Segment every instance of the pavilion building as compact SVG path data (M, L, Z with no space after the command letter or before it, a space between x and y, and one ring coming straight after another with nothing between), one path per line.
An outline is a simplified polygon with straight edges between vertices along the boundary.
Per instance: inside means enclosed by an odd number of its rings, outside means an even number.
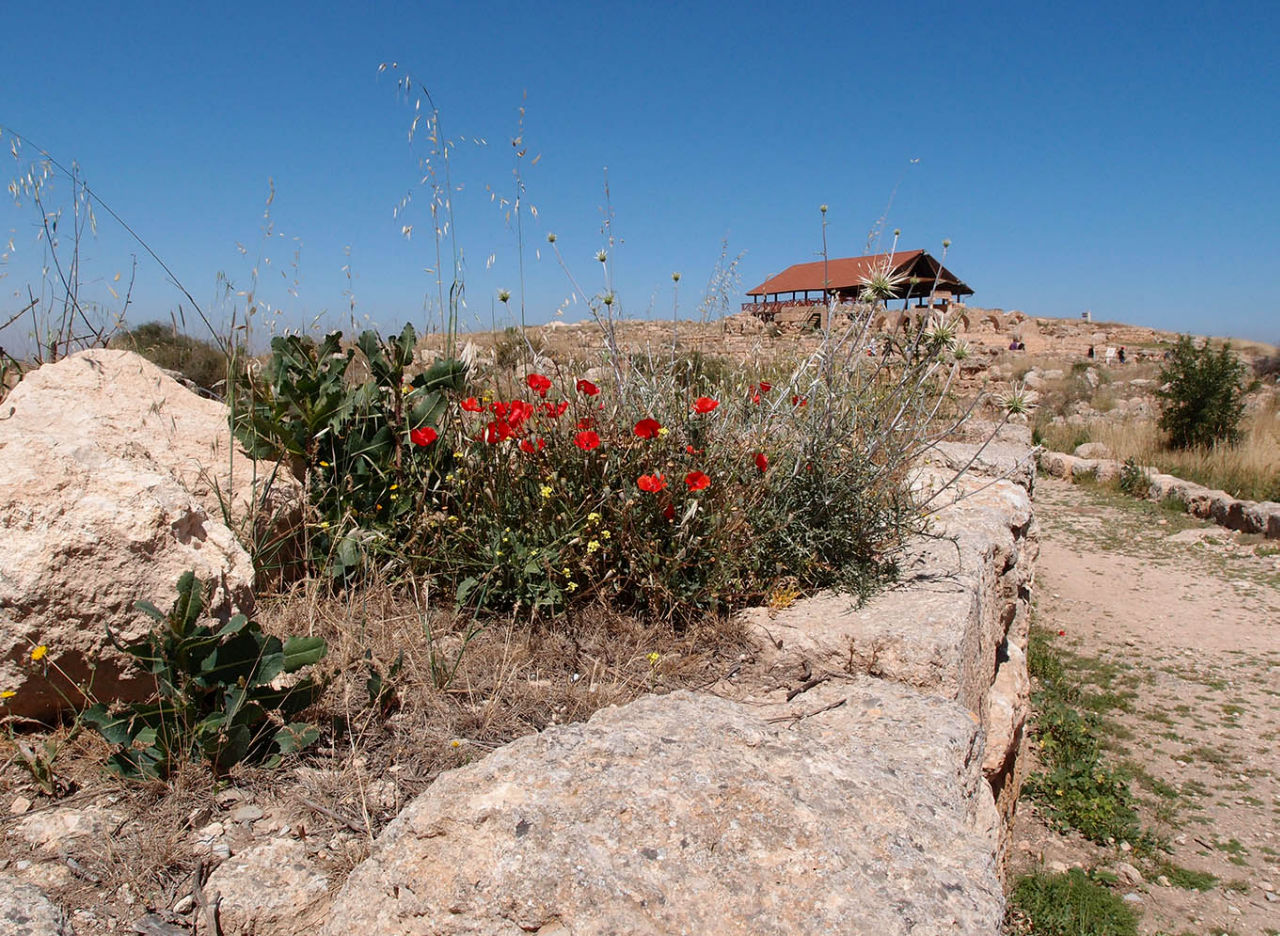
M975 292L923 249L858 257L823 260L793 265L746 293L753 301L743 304L742 309L769 321L791 321L825 326L828 297L834 298L834 305L855 303L864 299L867 286L874 276L885 274L893 286L887 301L902 299L904 310L914 299L918 307L945 309L953 303L963 304L963 298Z

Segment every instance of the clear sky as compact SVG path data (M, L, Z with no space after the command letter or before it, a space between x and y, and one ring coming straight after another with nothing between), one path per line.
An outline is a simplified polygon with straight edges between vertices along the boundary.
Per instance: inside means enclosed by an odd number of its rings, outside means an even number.
M221 325L237 300L220 294L219 273L243 291L259 258L259 294L288 326L344 325L352 292L357 314L387 328L438 318L428 189L420 185L426 139L407 140L414 104L396 92L405 70L431 91L453 150L456 232L466 257L467 327L488 327L497 290L521 290L516 225L487 189L511 199L520 106L524 104L524 200L525 294L529 322L550 320L571 289L546 245L549 231L587 292L600 290L605 166L619 244L610 254L616 289L628 315L671 315L673 271L681 271L679 309L692 316L722 246L742 255L740 293L791 264L820 258L820 204L828 204L830 256L858 256L887 205L881 249L900 227L902 249L951 247L947 265L976 290L972 303L1051 316L1077 316L1280 341L1280 3L1138 3L552 3L55 3L32 24L0 34L0 127L22 134L66 164L76 160L90 186L148 242ZM29 200L0 202L0 226L13 241L0 282L0 322L21 307L43 264L38 215ZM137 247L99 210L98 234L81 245L85 295L112 305ZM165 318L184 300L141 254L129 321ZM5 171L6 180L39 155L29 144ZM68 206L69 185L55 178L48 202ZM264 209L272 182L271 237L264 237ZM564 311L569 321L586 317L581 303Z

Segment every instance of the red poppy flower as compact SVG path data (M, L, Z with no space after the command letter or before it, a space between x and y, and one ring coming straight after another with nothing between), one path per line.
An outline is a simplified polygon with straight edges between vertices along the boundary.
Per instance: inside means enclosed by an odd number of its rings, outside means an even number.
M669 521L674 519L675 513L675 509L673 504L669 503L663 509L663 516Z
M1065 636L1065 630L1059 630L1058 632L1058 636Z
M482 404L473 396L463 400L460 405L463 411L477 413L482 412L484 408Z
M764 453L757 453L754 458L755 465L760 472L763 473L767 471L769 465L769 461L767 457Z
M513 430L518 429L534 412L534 408L532 404L519 400L512 400L508 407L508 411L507 420Z
M644 418L636 423L633 430L635 435L641 438L650 439L657 437L662 427L658 421L652 418Z
M485 439L490 445L511 438L514 433L511 425L506 420L500 419L488 423L486 429Z
M759 392L764 393L769 393L772 389L772 384L762 381L758 386Z
M574 444L581 449L585 451L590 451L600 446L600 437L594 431L586 430L577 433L574 438Z
M529 388L538 393L540 397L545 397L551 386L551 380L542 374L532 373L527 376L526 382Z
M701 396L694 401L693 408L697 413L702 414L710 413L719 406L719 401L705 396Z
M637 480L637 485L640 490L651 493L656 493L665 489L666 485L666 481L664 476L660 474L654 474L650 475L641 475Z
M697 491L702 490L709 486L710 482L709 476L702 472L696 470L686 474L685 483L690 491Z
M576 381L576 389L581 393L588 396L593 396L598 395L600 391L598 385L584 378Z
M509 408L506 403L501 401L493 401L489 406L490 411L500 419L505 417Z
M426 426L411 430L410 437L411 442L415 445L425 447L437 440L438 434L436 430L430 426Z
M549 402L541 404L540 409L542 413L556 419L566 411L569 405L567 401L562 401L555 404Z
M538 451L541 451L545 446L545 440L537 437L536 442L528 439L521 440L520 445L520 449L527 454L533 454Z
M801 397L793 394L792 401L792 405L798 407L806 406L808 402L807 397Z
M691 444L686 445L686 450L687 454L692 455L702 454L706 449L697 449Z

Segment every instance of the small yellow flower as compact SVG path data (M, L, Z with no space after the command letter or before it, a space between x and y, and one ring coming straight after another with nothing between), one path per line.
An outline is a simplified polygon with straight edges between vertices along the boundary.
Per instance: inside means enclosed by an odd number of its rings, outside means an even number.
M540 491L541 497L544 499L550 499L552 496L553 490L551 486L547 485L542 485Z
M459 451L452 452L455 459L461 459L465 457L463 452Z
M391 494L389 497L391 501L397 500L399 495L397 494Z
M17 693L13 690L5 690L0 692L0 699L6 699L14 697Z
M48 654L48 647L42 644L35 647L31 652L31 659L33 662L37 662L43 659Z
M394 491L398 489L398 484L393 484L389 487L391 491Z
M562 571L562 574L567 577L573 573L569 567L565 567Z
M329 521L322 521L317 525L322 529L329 529L330 525Z
M610 530L602 530L599 534L600 538L606 540L610 539L611 535Z
M651 666L656 666L660 659L660 654L655 651L649 653L647 657L648 661Z
M571 581L566 584L566 590L570 592L576 591L578 587L576 582Z
M383 509L383 505L379 504L378 504L376 505L375 506L375 510L380 511Z
M663 438L669 434L669 428L663 426L658 429L658 435Z
M597 512L592 512L588 514L587 520L592 523L601 521L601 514Z
M330 467L330 463L326 461L322 460L318 463L322 467Z
M456 739L451 741L451 747L456 748L461 747L461 741Z
M449 515L448 520L453 523L456 523L460 522L459 517L455 515Z

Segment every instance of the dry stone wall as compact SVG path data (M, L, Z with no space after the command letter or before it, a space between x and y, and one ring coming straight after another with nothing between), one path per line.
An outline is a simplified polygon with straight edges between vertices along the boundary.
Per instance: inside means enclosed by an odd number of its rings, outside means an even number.
M1146 499L1160 501L1176 498L1186 505L1187 512L1201 519L1211 520L1224 527L1241 532L1259 534L1271 539L1280 539L1280 503L1268 501L1258 502L1235 498L1224 491L1213 489L1149 469L1143 469L1147 476ZM1075 456L1046 450L1039 455L1040 469L1048 476L1070 480L1077 475L1088 475L1100 481L1109 481L1120 477L1124 464L1114 459Z

